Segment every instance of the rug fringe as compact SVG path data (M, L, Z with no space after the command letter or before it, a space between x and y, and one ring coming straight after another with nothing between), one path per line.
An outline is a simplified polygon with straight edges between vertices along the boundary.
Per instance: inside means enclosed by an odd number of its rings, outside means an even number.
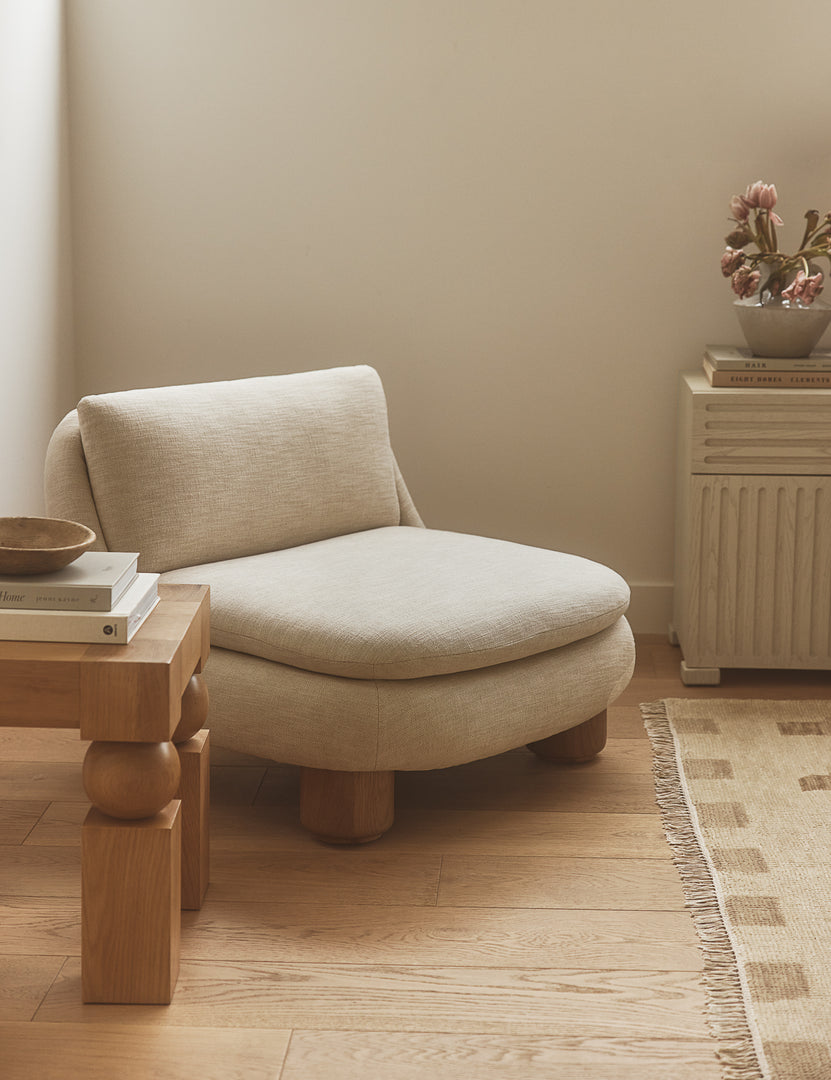
M701 846L685 794L677 756L676 747L665 700L640 705L644 724L653 746L653 773L663 828L682 881L686 907L693 919L704 961L704 980L707 997L707 1023L716 1041L724 1080L768 1080L769 1074L763 1069L748 1018L746 1002L737 960L708 861Z

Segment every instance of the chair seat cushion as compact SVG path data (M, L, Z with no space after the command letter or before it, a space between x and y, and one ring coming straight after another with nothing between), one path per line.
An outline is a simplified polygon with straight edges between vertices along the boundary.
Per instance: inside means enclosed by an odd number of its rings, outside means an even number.
M606 567L576 556L488 538L398 525L354 533L274 552L179 569L164 575L162 580L209 584L213 645L315 672L359 679L409 679L478 669L552 650L595 634L615 623L628 608L629 589L621 577Z

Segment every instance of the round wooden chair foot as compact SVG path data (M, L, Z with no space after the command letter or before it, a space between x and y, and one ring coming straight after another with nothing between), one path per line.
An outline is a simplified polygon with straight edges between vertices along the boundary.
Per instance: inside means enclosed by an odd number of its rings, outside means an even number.
M394 818L394 772L348 772L303 768L301 772L300 805L300 822L321 841L336 844L363 844L378 839L392 826Z
M542 740L528 744L528 748L544 760L557 763L576 764L589 761L599 754L605 746L607 731L607 715L605 711L576 726Z

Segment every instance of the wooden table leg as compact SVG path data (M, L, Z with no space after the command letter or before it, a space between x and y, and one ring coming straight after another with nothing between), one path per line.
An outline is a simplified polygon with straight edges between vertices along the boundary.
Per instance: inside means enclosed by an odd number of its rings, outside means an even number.
M82 993L84 1002L168 1004L172 997L179 971L181 880L181 803L173 799L180 777L179 756L171 743L91 742L84 763L84 785L93 804L82 827Z
M182 700L182 717L173 737L180 759L181 777L178 795L182 802L182 909L200 910L207 889L209 878L209 863L210 747L209 732L202 728L208 709L208 694L202 675L194 675L185 690Z

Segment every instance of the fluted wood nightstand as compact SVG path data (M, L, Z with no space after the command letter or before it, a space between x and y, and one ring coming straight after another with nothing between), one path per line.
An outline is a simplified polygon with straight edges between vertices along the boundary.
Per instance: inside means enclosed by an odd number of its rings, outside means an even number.
M715 685L720 681L720 668L774 668L831 669L831 389L714 388L701 372L682 376L679 409L674 622L669 635L682 648L681 678L685 684Z

